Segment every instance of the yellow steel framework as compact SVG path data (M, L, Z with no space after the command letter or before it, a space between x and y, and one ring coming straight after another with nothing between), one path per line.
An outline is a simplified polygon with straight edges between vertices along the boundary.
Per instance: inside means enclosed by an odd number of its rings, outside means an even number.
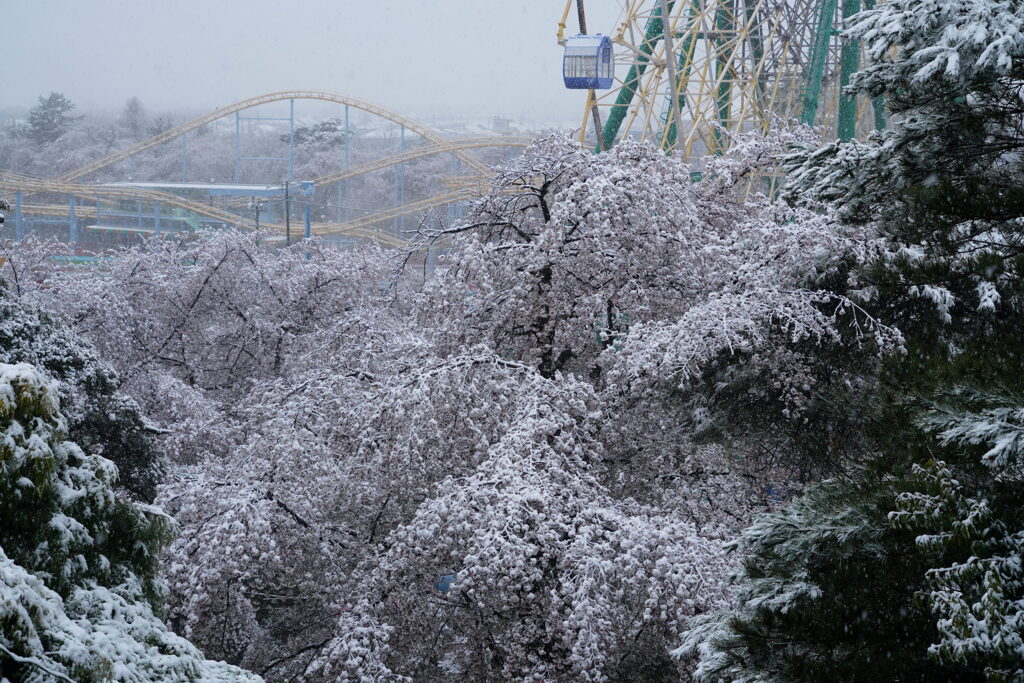
M167 142L216 120L249 108L273 102L298 99L327 101L354 107L398 124L418 134L430 143L403 153L379 159L369 163L314 178L315 185L326 185L435 154L452 153L473 170L465 178L445 179L456 187L451 191L342 222L312 224L311 233L319 235L341 235L374 239L389 246L398 246L406 242L400 238L371 228L396 217L417 213L468 199L477 195L490 170L488 166L468 153L467 150L500 147L526 147L530 142L529 137L495 136L448 140L436 131L383 107L341 94L318 90L292 90L272 93L251 98L221 108L52 179L40 179L9 172L0 172L0 190L25 194L56 193L94 201L125 199L167 205L227 224L247 228L255 228L254 220L229 211L154 189L125 186L79 184L73 181ZM57 204L25 204L23 211L36 215L69 216L69 206ZM96 209L86 206L76 207L76 216L83 218L95 218ZM286 226L265 222L259 227L283 232Z
M85 185L42 179L33 179L4 172L0 174L0 191L36 193L55 193L94 201L123 199L138 200L175 207L234 226L249 229L256 228L253 220L237 214L161 191L133 187L102 185ZM387 246L402 246L406 240L367 228L400 215L468 198L473 192L465 192L458 196L451 193L389 210L387 216L377 219L375 214L343 223L316 224L312 234L325 235L340 235L373 239ZM70 210L67 205L44 204L40 205L26 205L23 210L27 213L43 215L67 216ZM76 207L76 217L96 217L95 209L88 206ZM262 222L260 228L281 232L285 232L285 225Z
M349 106L375 115L403 126L436 145L443 145L447 142L441 134L431 128L381 106L334 92L319 90L289 90L260 95L228 105L142 141L130 147L117 151L57 178L62 181L72 181L169 141L212 122L243 110L269 103L299 99L325 101ZM463 161L481 173L489 171L486 165L474 157L459 150L455 153Z
M327 184L344 180L367 173L428 156L472 149L500 147L513 147L524 148L532 142L532 138L522 137L491 137L457 139L438 144L425 145L403 153L387 157L359 166L341 170L320 176L313 180L318 185ZM487 174L491 171L485 167Z
M616 87L598 95L597 104L603 113L603 142L608 146L625 136L648 140L689 157L721 152L729 145L727 132L764 131L777 122L796 119L824 128L826 135L835 135L837 121L846 116L845 126L840 122L840 135L860 135L885 122L879 103L844 101L839 86L857 66L858 46L841 47L838 31L844 17L860 10L861 0L727 0L624 0L621 18L611 37L616 47ZM590 127L592 102L588 99L581 117L580 140L594 146L598 140ZM673 97L678 104L679 127L673 114ZM662 20L663 7L667 10L668 32ZM665 53L666 36L673 52ZM565 14L558 33L564 35ZM873 0L864 0L865 6L874 6Z

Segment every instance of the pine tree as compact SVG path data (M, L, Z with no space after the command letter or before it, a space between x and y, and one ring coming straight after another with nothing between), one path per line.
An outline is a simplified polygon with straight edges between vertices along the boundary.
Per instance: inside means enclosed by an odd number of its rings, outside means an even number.
M137 505L116 496L111 488L118 472L109 460L85 453L72 442L64 441L66 426L53 385L32 366L0 364L0 529L0 671L10 680L111 681L234 681L256 680L252 675L222 664L206 661L191 644L167 630L160 618L164 588L158 577L158 552L170 539L174 523L158 509Z
M753 683L757 681L969 681L981 679L965 667L946 667L929 659L927 649L937 636L936 625L926 609L909 598L926 587L927 560L914 551L914 532L888 525L886 517L906 484L891 476L880 480L867 477L859 486L839 480L819 485L780 511L761 516L732 547L745 556L739 571L738 609L709 614L692 621L679 655L700 655L698 679Z
M4 283L0 281L0 363L31 363L59 382L59 395L68 424L69 436L85 450L103 455L114 461L120 472L119 485L141 501L152 502L158 485L165 477L166 459L150 434L151 430L136 403L120 392L120 381L114 370L101 360L93 347L58 321L53 315L15 299L6 292Z
M31 109L29 115L29 138L38 145L46 144L55 141L67 132L75 119L68 114L75 108L74 104L61 93L52 92L46 97L39 96L39 104Z
M1024 3L1001 0L893 0L851 19L846 35L863 41L872 63L852 79L853 92L886 98L893 125L864 141L836 142L788 156L789 194L794 201L829 201L847 223L868 226L886 242L878 259L861 269L869 310L904 333L906 353L885 363L872 399L879 406L863 454L870 464L812 491L783 512L763 518L745 533L738 547L748 555L740 572L739 608L694 622L681 652L700 655L700 675L706 680L1021 680L1024 676L1024 574L1020 571L1024 523L1019 507L1024 484L1019 456L1024 390L1022 328L1024 216L1024 101L1019 97L1024 68Z
M939 640L931 645L930 653L939 660L981 667L989 681L1016 681L1024 678L1024 514L1019 503L1024 486L1024 398L1020 395L1003 396L962 392L947 398L946 404L933 407L920 422L926 430L936 433L941 444L962 448L966 457L950 463L938 460L914 466L915 476L926 484L925 491L901 493L897 498L897 510L889 514L894 525L920 532L915 540L923 555L933 560L934 566L928 570L924 601L938 619Z
M147 115L139 97L133 96L127 100L123 108L118 122L130 139L135 140L140 140L145 137L147 126Z

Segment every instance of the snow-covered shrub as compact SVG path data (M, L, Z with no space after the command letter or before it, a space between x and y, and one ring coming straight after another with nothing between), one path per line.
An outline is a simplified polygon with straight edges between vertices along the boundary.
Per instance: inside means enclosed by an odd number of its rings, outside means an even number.
M111 366L102 360L94 347L51 313L29 303L15 299L4 290L4 283L0 280L0 363L31 363L56 380L63 412L67 419L69 437L87 451L107 457L116 463L120 472L119 485L140 500L152 502L156 488L166 475L166 461L153 437L152 429L136 402L122 392L121 380ZM27 291L23 275L22 280L8 280L12 288L17 287ZM30 243L24 254L19 250L16 261L35 250ZM44 262L45 267L52 267L52 263Z
M73 443L64 440L66 426L53 385L31 365L0 363L0 618L0 670L8 679L32 681L57 680L80 682L159 680L170 681L254 681L259 679L235 668L205 660L195 647L166 628L159 617L164 589L157 575L158 553L173 531L173 522L158 510L118 498L112 487L118 472L113 464L99 455L87 455Z

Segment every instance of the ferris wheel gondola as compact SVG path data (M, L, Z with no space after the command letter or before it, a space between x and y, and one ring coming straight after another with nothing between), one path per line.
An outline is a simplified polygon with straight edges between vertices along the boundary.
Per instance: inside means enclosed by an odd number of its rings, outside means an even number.
M569 89L607 89L612 87L614 74L614 63L612 43L609 37L600 34L594 35L579 34L565 40L563 60L563 76L565 87Z

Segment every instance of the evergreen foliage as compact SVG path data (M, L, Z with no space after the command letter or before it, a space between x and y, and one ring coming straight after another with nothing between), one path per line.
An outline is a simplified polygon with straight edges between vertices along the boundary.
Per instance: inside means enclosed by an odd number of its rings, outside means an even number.
M928 561L914 551L914 533L886 524L886 515L905 484L891 477L858 484L835 481L816 486L782 510L760 516L732 547L743 555L736 609L695 618L678 654L701 656L697 678L752 683L756 681L968 681L980 679L965 668L944 668L928 658L927 649L938 633L928 610L907 599L892 599L896 596L908 596L924 588Z
M51 92L47 97L40 96L38 104L29 111L29 137L36 145L42 145L55 141L67 132L75 119L69 115L76 106L61 93Z
M118 122L129 138L136 141L143 139L147 133L147 115L144 107L138 97L134 96L126 101L119 118Z
M936 434L942 445L960 446L970 458L985 449L976 460L946 462L939 460L913 466L916 476L926 484L924 491L900 493L890 518L895 525L920 532L916 542L923 555L933 560L923 600L938 619L939 640L929 650L939 660L980 666L990 681L1013 681L1024 677L1024 514L1019 501L1024 485L1024 399L1020 396L971 395L954 397L954 406L937 406L921 419L923 428Z
M695 620L680 652L700 655L699 676L706 680L971 680L1014 681L1024 679L1024 577L1020 568L1024 525L1020 505L1024 482L1019 454L1024 396L1021 256L1024 185L1021 82L1024 75L1024 3L986 0L894 0L852 18L846 36L862 40L873 62L853 79L853 92L885 96L894 123L865 142L836 142L788 156L789 194L795 201L832 202L844 221L873 229L885 243L878 257L861 269L865 307L904 334L906 353L887 360L867 401L876 404L861 457L870 463L815 489L783 511L762 518L745 532L737 548L747 554L739 576L738 608Z
M164 588L157 575L159 550L170 540L174 523L160 511L118 498L111 487L118 473L110 460L85 453L73 443L64 440L67 425L59 410L56 390L41 373L28 364L0 364L0 526L0 670L5 680L97 682L102 681L241 681L257 679L242 671L205 660L191 644L167 630L160 618Z
M120 473L120 485L141 501L152 502L158 485L165 476L166 464L163 455L150 434L145 420L135 401L119 392L120 381L113 369L99 359L92 345L63 325L51 314L9 296L0 284L0 363L31 363L58 382L58 390L67 420L69 437L86 450L100 454L114 461Z

